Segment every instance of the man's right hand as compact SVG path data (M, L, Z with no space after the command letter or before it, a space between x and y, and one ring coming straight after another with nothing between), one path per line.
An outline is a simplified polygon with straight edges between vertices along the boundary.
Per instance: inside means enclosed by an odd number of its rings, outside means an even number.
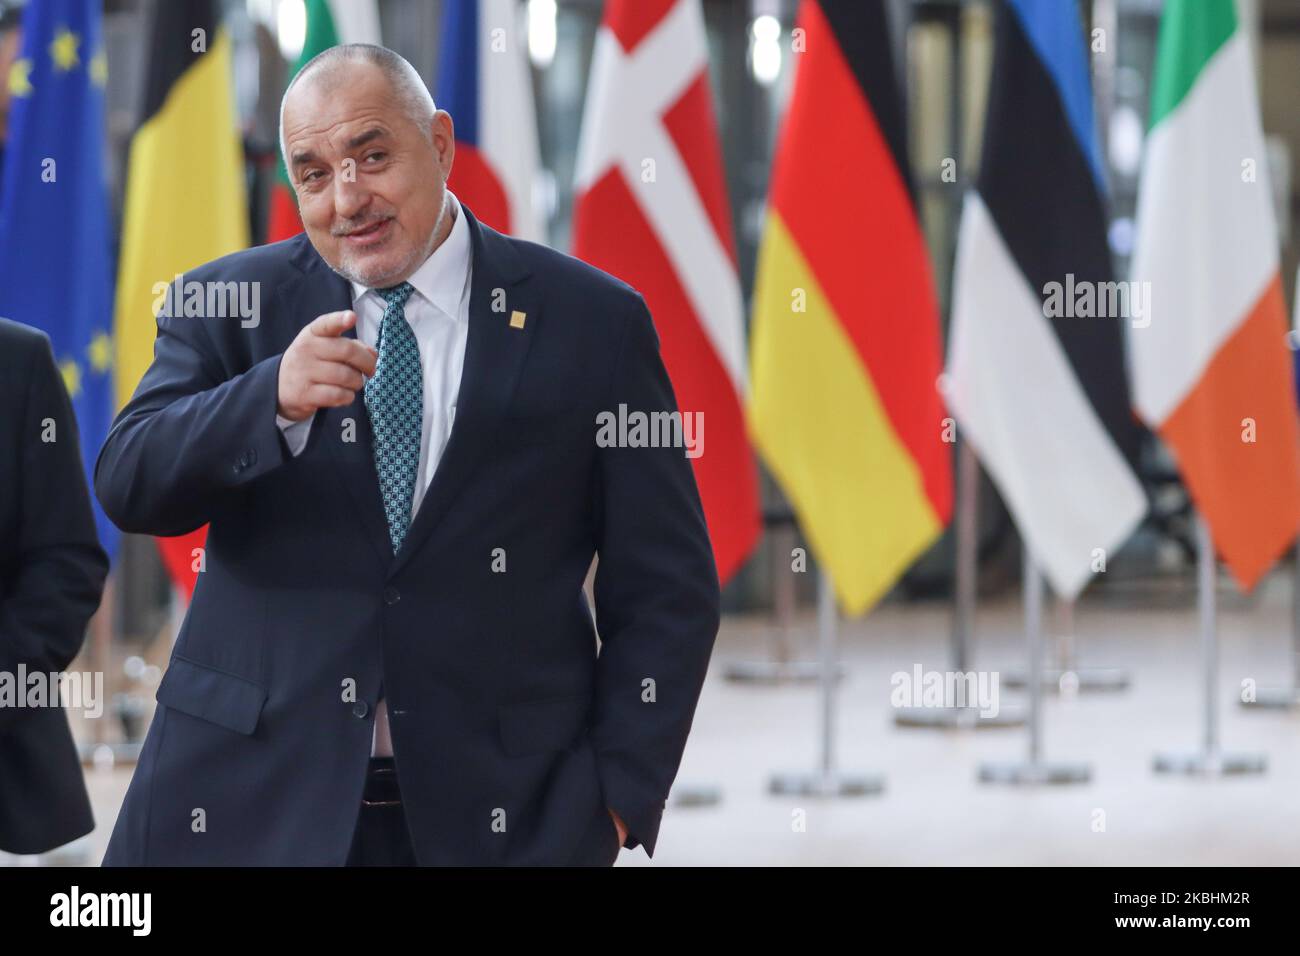
M374 376L378 354L375 349L354 339L343 337L343 332L355 325L357 317L353 310L322 314L300 331L283 355L279 368L277 413L292 422L304 420L321 408L351 405L357 391L363 388L366 376Z

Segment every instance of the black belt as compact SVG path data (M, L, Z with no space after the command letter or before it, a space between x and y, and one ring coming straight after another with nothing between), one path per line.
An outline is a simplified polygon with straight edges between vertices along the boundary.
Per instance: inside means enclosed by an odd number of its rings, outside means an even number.
M394 757L371 757L363 793L362 802L364 806L401 806L401 798Z

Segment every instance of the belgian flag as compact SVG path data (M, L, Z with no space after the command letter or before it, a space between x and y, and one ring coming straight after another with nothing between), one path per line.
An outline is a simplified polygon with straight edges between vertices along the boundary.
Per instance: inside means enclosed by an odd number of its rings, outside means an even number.
M938 307L908 170L903 102L894 71L884 4L857 0L804 0L791 41L797 72L774 163L754 297L750 426L757 448L792 504L816 557L831 575L841 606L852 615L867 611L941 532L951 512L951 447L943 441L944 413L937 385L941 362Z
M156 4L152 26L142 116L130 146L113 338L116 351L116 404L119 409L129 400L151 360L156 332L154 284L172 282L176 275L249 245L248 211L244 183L244 160L233 101L231 40L220 26L213 0L170 0ZM205 541L206 527L179 538L158 539L161 553L174 582L189 595L197 578L191 551Z

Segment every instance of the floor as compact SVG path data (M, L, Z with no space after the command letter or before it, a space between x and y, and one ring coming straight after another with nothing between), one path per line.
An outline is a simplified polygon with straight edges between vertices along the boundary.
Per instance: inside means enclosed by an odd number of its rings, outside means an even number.
M1042 719L1044 759L1088 764L1092 780L1082 785L1023 787L977 782L977 767L984 761L1018 761L1028 753L1024 728L947 731L895 727L890 675L947 668L951 613L946 603L885 605L861 620L841 623L838 638L847 673L836 694L834 764L844 774L880 774L885 788L877 795L839 798L770 796L768 783L774 773L812 771L820 759L821 697L815 685L743 685L724 678L729 665L768 657L775 631L767 617L727 617L653 862L641 850L623 851L618 865L1180 865L1296 865L1300 853L1300 711L1251 711L1238 704L1243 680L1274 686L1290 678L1291 571L1270 577L1249 599L1236 595L1225 580L1220 589L1221 657L1218 700L1223 748L1265 754L1268 768L1263 775L1210 779L1155 774L1151 760L1158 751L1194 751L1201 742L1204 707L1195 603L1186 581L1108 588L1086 596L1074 615L1079 664L1124 669L1132 680L1128 691L1045 695ZM42 859L0 856L0 864L31 865L43 862L98 863L130 776L130 768L88 770L88 781L100 826L93 835ZM998 671L1024 665L1019 597L1011 595L980 604L974 666ZM810 608L797 617L791 635L806 657L815 655L816 621ZM1002 686L999 703L1009 709L1026 697Z

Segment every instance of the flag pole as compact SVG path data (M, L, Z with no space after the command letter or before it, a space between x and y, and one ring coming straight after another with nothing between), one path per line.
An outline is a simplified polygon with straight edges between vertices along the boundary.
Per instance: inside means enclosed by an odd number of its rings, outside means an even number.
M834 796L866 796L880 793L884 787L883 777L873 774L847 774L836 769L834 759L835 701L838 667L837 632L838 615L831 578L824 567L818 567L818 607L820 711L819 767L810 773L796 772L772 775L769 782L769 792L773 794L829 797Z
M1241 700L1242 705L1251 708L1288 709L1292 710L1300 708L1300 542L1297 542L1293 573L1291 643L1292 662L1291 679L1289 686L1268 687L1258 689L1253 700Z
M1217 699L1218 685L1217 611L1216 604L1217 564L1209 525L1198 512L1196 519L1198 562L1198 607L1201 633L1203 684L1205 698L1202 752L1189 754L1158 754L1153 761L1156 773L1177 773L1204 777L1266 772L1266 758L1261 754L1239 753L1223 753L1220 748Z
M1066 694L1081 692L1113 692L1127 689L1130 682L1128 672L1118 668L1096 667L1080 668L1077 663L1077 643L1074 626L1074 613L1076 604L1074 600L1057 597L1055 602L1056 622L1054 629L1056 638L1056 662L1042 669L1041 678L1044 690ZM1028 672L1012 671L1003 676L1002 683L1005 687L1020 688L1027 686Z
M977 593L978 553L977 514L978 496L978 460L970 443L963 438L958 443L958 467L954 521L954 609L951 646L952 671L965 674L970 666ZM987 715L975 700L963 704L934 707L909 706L895 709L895 722L897 726L948 729L1000 728L1023 725L1025 718L1022 707L1002 705L995 714Z
M1089 781L1091 773L1089 765L1078 763L1046 763L1042 758L1042 681L1029 681L1028 685L1030 701L1029 716L1029 744L1027 761L1011 763L985 762L979 766L978 778L981 783L1002 783L1020 786L1030 785L1083 783ZM1023 585L1024 619L1029 673L1036 674L1042 671L1043 614L1044 580L1027 543L1023 547L1024 560Z
M791 637L794 631L793 622L796 604L795 574L790 573L789 560L797 543L796 524L793 513L786 512L764 514L764 523L770 530L772 544L773 616L775 627L771 629L773 653L767 659L735 661L727 665L724 671L724 679L733 683L767 686L783 684L807 684L817 682L821 665L815 660L796 659ZM845 675L842 663L838 672L839 679Z
M1272 709L1300 709L1300 539L1296 544L1294 559L1292 605L1292 669L1290 686L1271 687L1258 689L1254 701L1241 700L1242 706ZM1297 361L1296 352L1300 350L1300 269L1295 280L1297 292L1292 330L1288 338L1293 362Z

